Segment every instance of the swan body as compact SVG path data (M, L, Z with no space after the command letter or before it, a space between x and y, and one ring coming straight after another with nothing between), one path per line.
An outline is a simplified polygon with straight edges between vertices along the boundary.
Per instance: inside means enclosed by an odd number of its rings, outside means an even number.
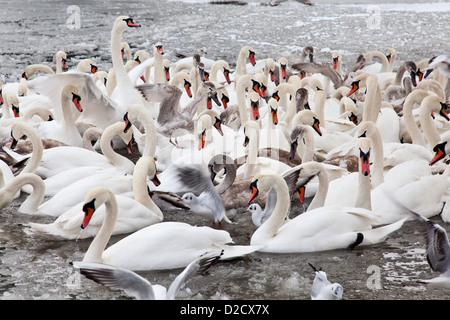
M130 233L152 224L161 222L163 219L163 214L151 199L147 191L147 184L146 180L147 175L151 181L155 180L156 174L155 162L153 157L141 157L136 164L135 170L133 176L133 197L116 195L118 207L118 215L114 230L112 234L119 234ZM79 229L83 219L82 211L83 201L80 202L67 210L58 217L53 223L47 224L29 223L32 229L35 233L42 234L48 237L68 239L74 239L94 237L98 232L102 224L105 217L105 206L100 207L97 211L95 216L90 222L88 226L82 230Z
M258 251L279 253L310 252L348 248L352 248L358 244L367 245L384 241L388 235L401 227L405 220L400 220L394 224L378 228L372 228L376 217L372 211L359 208L332 206L323 207L308 211L296 217L283 225L289 206L288 197L288 189L285 181L278 175L267 171L256 174L251 185L253 191L250 202L260 189L265 191L270 185L277 191L277 203L271 217L260 227L254 233L251 238L250 244L264 246Z
M113 194L107 188L95 188L86 195L83 210L88 214L83 221L82 227L86 226L97 208L105 203L107 215L99 232L93 240L82 261L103 263L136 271L143 270L156 270L180 268L185 267L194 260L207 253L224 251L220 259L231 259L252 253L260 247L248 246L229 246L232 240L228 232L207 227L197 227L181 222L162 222L141 229L131 234L105 249L117 218L117 204Z

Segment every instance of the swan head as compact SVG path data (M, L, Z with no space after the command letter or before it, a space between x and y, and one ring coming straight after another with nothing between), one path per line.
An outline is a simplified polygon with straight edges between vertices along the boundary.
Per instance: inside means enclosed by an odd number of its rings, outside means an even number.
M280 64L281 76L283 80L286 80L287 78L287 64L288 62L287 58L283 57L279 59L278 62Z
M448 140L441 142L436 145L433 147L433 151L435 154L429 164L430 166L435 164L436 163L440 160L444 158L449 154L450 150L450 145L448 144Z
M160 55L164 55L164 51L163 44L160 42L158 42L154 44L154 52Z
M300 125L293 128L293 129L290 136L290 147L289 160L293 160L295 156L297 150L298 144L298 138L303 139L303 137L307 134L308 134L306 126L302 125Z
M6 101L6 106L10 107L12 109L14 116L15 117L19 117L19 102L18 95L13 93L14 92L8 92L3 95L5 103Z
M95 62L91 59L84 59L80 61L77 66L77 70L80 72L85 72L89 73L90 71L93 75L94 74L98 71L98 68Z
M251 92L249 95L250 103L252 111L253 118L254 120L258 120L260 118L259 107L259 100L260 96L259 94L255 92Z
M293 120L293 123L308 125L312 126L312 128L320 135L318 136L322 136L322 133L320 129L320 122L317 115L314 111L310 110L302 110L297 113Z
M339 62L341 62L341 53L337 51L336 51L332 53L332 65L333 69L335 69L336 70L338 66Z
M56 53L56 60L61 62L62 68L62 70L64 70L68 69L67 64L66 66L67 58L66 52L65 52L61 50Z
M312 46L306 46L302 51L302 56L306 58L307 56L312 64L314 58L314 50Z
M370 173L370 156L371 142L369 138L364 137L360 137L357 141L358 146L359 150L360 162L361 173L365 176L368 176Z
M166 77L166 81L170 82L170 61L169 59L165 59L163 60L163 64L164 72Z
M282 192L289 193L288 187L286 181L282 178L280 174L272 170L261 170L254 176L249 186L251 194L248 201L249 204L262 192L266 191L273 187L277 189L278 188L282 188Z
M12 141L10 147L10 149L14 149L17 145L18 141L28 135L28 133L34 129L35 130L31 125L25 122L16 122L11 125L11 135ZM37 135L37 130L36 133Z
M386 54L385 54L387 59L390 64L392 62L390 61L395 61L396 54L396 50L394 48L390 48L386 50Z
M79 91L77 87L72 85L68 85L63 88L62 94L62 98L65 99L67 98L71 100L79 112L83 112L83 108L81 104L81 96L79 95Z
M141 159L148 159L150 163L148 165L148 170L147 174L150 180L155 186L159 186L161 184L159 179L157 175L157 170L156 163L154 158L149 156L150 157L143 158L145 157L141 157Z
M82 230L87 227L91 219L97 208L98 208L105 203L110 202L117 210L117 201L114 195L108 188L104 187L93 187L86 195L83 204L82 209L84 213L84 217L81 226Z
M247 46L242 47L240 52L245 55L245 57L249 59L250 62L254 67L256 63L255 56L255 52L252 47L247 45Z
M278 105L277 101L273 98L271 98L268 102L268 106L270 109L270 110L272 117L272 123L275 125L279 124L278 123Z
M116 18L114 25L114 28L116 31L123 32L128 28L131 27L140 27L140 24L135 23L133 19L131 17L127 16L118 16L120 17Z

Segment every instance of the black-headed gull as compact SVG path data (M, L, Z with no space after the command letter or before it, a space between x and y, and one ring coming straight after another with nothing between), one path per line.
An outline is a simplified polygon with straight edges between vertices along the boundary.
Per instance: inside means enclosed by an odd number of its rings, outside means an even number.
M343 287L338 283L332 283L328 280L325 272L321 270L317 269L310 263L307 263L312 267L315 272L315 279L314 279L311 291L311 300L342 300L343 292Z
M83 275L89 279L112 289L121 289L127 294L138 300L174 300L177 293L186 283L192 276L201 274L220 258L224 250L219 254L210 254L200 257L189 264L174 280L167 290L163 285L157 284L153 285L146 279L131 270L100 263L77 261L73 262L74 267Z

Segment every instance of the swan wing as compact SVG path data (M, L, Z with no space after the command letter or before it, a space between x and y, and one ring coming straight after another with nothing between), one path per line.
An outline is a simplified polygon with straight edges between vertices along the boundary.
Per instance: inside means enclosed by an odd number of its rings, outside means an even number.
M155 294L151 284L149 281L132 271L124 268L111 266L105 264L89 262L75 261L73 264L75 268L79 269L81 274L90 279L109 288L122 290L129 295L134 297L139 300L155 300Z
M220 259L220 258L223 253L223 249L220 254L215 254L213 255L209 254L196 259L187 266L174 280L170 286L167 292L167 299L174 300L177 293L186 283L192 276L203 273L207 269L216 261Z
M296 63L292 65L292 68L297 69L295 70L303 71L307 73L319 73L329 78L333 82L336 89L342 86L343 80L342 82L342 78L337 71L327 66L318 63L312 62L313 63L303 62L299 62L301 63Z

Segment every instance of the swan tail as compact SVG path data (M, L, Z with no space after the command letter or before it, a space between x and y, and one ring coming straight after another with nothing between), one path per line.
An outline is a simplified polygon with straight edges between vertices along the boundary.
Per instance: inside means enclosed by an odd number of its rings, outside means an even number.
M240 245L236 245L234 246L224 246L222 247L223 251L223 255L221 256L220 260L229 260L242 257L257 251L258 250L262 248L262 246L250 246Z
M404 218L400 220L391 224L386 225L381 227L374 228L363 232L364 237L363 241L361 245L368 245L380 243L384 241L390 234L396 231L402 227L404 223L409 218Z
M79 238L79 235L74 235L68 234L55 226L54 224L45 224L29 222L28 225L32 234L41 236L47 239L56 240L60 240L69 239L73 240Z

